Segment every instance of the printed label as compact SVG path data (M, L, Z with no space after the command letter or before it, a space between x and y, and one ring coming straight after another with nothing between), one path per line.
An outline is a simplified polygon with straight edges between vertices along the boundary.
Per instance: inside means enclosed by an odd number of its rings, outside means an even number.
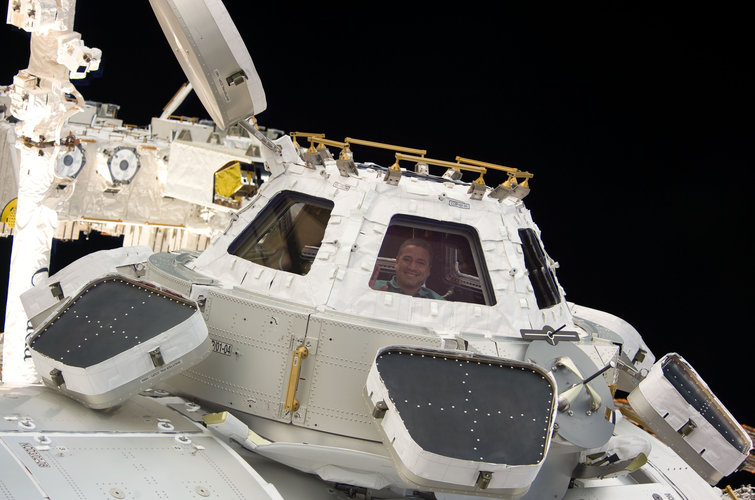
M448 202L449 205L455 207L465 209L469 209L471 205L467 203L462 201L451 199L449 199Z
M211 339L213 352L221 354L226 356L230 356L232 352L232 345L217 340Z
M169 364L163 366L146 376L140 379L140 383L143 383L168 371L174 368L182 363L182 360L178 359Z

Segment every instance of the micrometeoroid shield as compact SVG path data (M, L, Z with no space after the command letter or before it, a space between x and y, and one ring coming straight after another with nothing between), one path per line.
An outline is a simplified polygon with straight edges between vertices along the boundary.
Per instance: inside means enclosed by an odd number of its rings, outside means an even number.
M149 0L162 29L179 63L203 105L216 125L223 129L260 113L266 109L266 98L262 84L243 40L221 0Z

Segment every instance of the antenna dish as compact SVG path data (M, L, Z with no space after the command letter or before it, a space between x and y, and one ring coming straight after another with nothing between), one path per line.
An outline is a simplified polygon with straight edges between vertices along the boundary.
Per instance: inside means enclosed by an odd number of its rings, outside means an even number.
M236 27L221 0L149 0L161 27L183 70L208 113L215 123L223 129L254 116L266 109L266 99L263 87L247 49Z

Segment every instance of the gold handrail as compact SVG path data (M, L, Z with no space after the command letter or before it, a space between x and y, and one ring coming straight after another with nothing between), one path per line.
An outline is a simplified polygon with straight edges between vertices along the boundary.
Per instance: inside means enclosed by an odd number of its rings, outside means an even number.
M508 167L504 166L472 159L466 158L460 156L456 156L455 159L457 162L461 162L479 166L481 167L504 171L514 173L516 173L518 170L512 167Z
M515 168L472 159L466 158L460 156L456 156L456 161L466 163L500 171L507 172L514 175L515 177L528 179L533 177L533 174L525 171L521 171Z
M379 142L347 137L342 141L337 141L330 139L325 139L325 133L290 132L295 146L300 147L296 141L296 137L306 137L310 144L308 153L316 153L318 149L327 146L337 147L341 149L339 160L351 160L351 144L385 149L394 151L396 160L387 170L393 174L386 174L386 180L391 179L391 183L397 183L400 176L400 170L399 161L414 161L418 163L439 166L449 168L457 172L466 171L479 173L479 177L472 182L479 187L474 189L479 195L481 186L485 186L484 175L490 169L507 173L507 179L499 185L506 189L510 190L520 186L528 190L528 181L535 176L531 173L507 166L456 156L455 162L426 158L427 150L400 146Z
M730 485L727 485L724 490L725 493L733 500L739 500L738 496L736 494L733 490Z
M302 360L308 356L308 348L301 344L294 352L293 351L290 371L285 403L284 406L284 410L291 412L296 412L299 408L299 402L295 398L296 391L298 384Z
M324 138L326 134L324 133L320 133L300 132L291 132L289 135L292 137L320 137Z
M348 149L349 145L347 142L336 141L331 139L327 139L323 137L308 137L309 143L317 143L318 145L322 145L336 147L343 149L345 148Z
M401 154L403 153L396 153L396 159L401 160L412 161L450 168L457 170L465 170L480 173L484 173L488 170L485 167L468 165L456 162L452 162L448 161L416 156Z
M320 137L310 136L308 139L310 146L307 153L316 153L318 149L324 148L326 146L330 146L340 148L339 159L342 160L349 160L351 151L348 143Z
M321 133L299 132L290 132L289 135L292 139L293 145L297 148L301 146L297 143L296 137L303 137L307 138L316 137L320 137L324 138L326 133Z
M350 144L355 144L378 148L391 150L399 152L409 153L421 156L428 154L426 150L411 148L383 143L352 138L348 137L343 141Z

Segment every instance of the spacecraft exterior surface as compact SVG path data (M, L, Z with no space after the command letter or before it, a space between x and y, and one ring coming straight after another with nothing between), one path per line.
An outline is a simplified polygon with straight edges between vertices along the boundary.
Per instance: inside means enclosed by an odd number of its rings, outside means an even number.
M749 436L686 360L674 352L657 359L632 325L608 313L568 302L524 199L530 193L530 172L463 157L450 161L429 157L425 151L348 137L335 140L318 133L292 132L273 139L261 133L252 119L266 104L253 65L220 1L214 0L151 0L154 10L190 81L215 122L239 126L257 140L267 176L251 200L235 211L202 251L159 252L144 245L94 253L41 281L20 297L33 332L26 343L44 387L0 387L6 419L3 460L14 472L11 492L56 488L64 475L75 489L98 488L116 499L147 494L151 481L132 483L110 470L98 485L66 469L81 470L65 457L81 458L91 430L71 417L44 420L48 408L97 420L92 432L132 433L145 442L173 437L172 453L179 453L189 472L212 446L226 453L209 467L223 477L220 461L236 462L237 474L270 498L325 494L388 498L656 499L720 499L723 493L712 485L739 468L753 448ZM187 478L163 487L167 497L187 488L200 497L229 498L204 479ZM138 473L148 466L157 477L170 469L124 448L122 453ZM376 149L394 151L396 162L387 167L361 160ZM623 392L642 423L632 421L620 412L613 398ZM252 494L234 482L231 493L241 498ZM504 180L491 188L486 182L494 173ZM254 469L234 461L243 455ZM55 449L46 439L66 441ZM123 157L123 172L132 164Z

